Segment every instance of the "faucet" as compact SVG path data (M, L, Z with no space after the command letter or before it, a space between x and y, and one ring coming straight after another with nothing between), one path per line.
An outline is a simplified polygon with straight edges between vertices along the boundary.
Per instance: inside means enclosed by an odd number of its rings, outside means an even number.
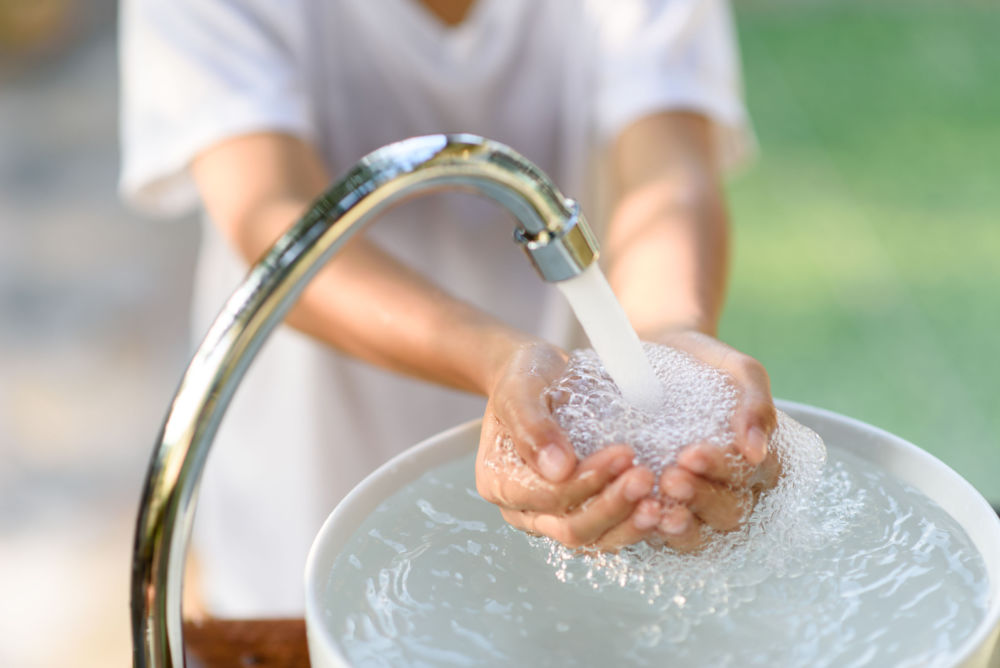
M555 283L581 274L597 257L598 246L576 203L563 197L542 170L508 147L472 134L416 136L378 149L361 160L312 204L308 211L269 249L226 303L187 367L169 408L147 472L136 525L131 572L131 614L134 667L184 665L181 598L184 563L192 524L201 472L221 419L244 373L268 335L279 324L312 277L346 242L381 210L407 196L435 189L455 188L479 192L506 207L518 221L514 235L543 279Z

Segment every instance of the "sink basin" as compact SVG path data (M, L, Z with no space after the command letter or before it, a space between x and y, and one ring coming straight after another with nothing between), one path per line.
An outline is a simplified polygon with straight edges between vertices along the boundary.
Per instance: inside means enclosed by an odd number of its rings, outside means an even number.
M870 425L822 409L780 400L777 406L796 420L818 432L829 448L845 450L918 489L938 504L960 524L983 557L988 575L990 594L986 616L961 645L952 648L945 665L1000 668L998 641L1000 637L1000 521L990 506L970 484L940 461L911 443ZM365 479L334 509L315 539L306 565L306 625L311 663L316 667L351 666L344 651L323 623L324 597L333 564L356 530L381 503L401 488L431 470L472 452L478 444L480 422L472 421L441 433L411 448L385 464Z

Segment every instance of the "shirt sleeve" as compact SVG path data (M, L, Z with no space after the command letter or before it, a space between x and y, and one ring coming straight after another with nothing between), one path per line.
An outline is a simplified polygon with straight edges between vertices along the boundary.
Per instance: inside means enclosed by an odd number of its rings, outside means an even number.
M145 212L168 216L189 212L198 204L198 195L188 168L193 156L211 145L233 136L264 130L283 131L310 140L315 136L301 47L306 38L299 7L291 0L124 0L120 17L121 127L122 165L118 190L126 202Z
M598 3L602 15L598 17L599 52L596 110L597 130L602 141L613 139L630 123L646 115L665 110L686 110L705 114L713 123L717 149L723 166L729 169L746 159L753 152L754 142L744 105L738 49L731 14L726 0L618 0L613 3Z

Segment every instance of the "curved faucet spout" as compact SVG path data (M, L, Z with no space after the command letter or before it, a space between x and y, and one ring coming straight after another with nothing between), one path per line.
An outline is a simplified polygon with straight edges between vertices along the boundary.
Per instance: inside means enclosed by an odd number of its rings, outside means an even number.
M575 202L564 198L541 170L506 146L471 135L433 135L400 141L369 154L328 190L292 228L277 241L224 306L187 368L168 412L148 470L137 520L132 565L131 600L134 666L183 666L181 591L184 561L194 514L196 492L207 454L231 397L263 341L286 314L313 275L377 212L406 196L440 188L467 188L492 198L511 211L519 223L514 236L546 281L561 281L580 274L597 257L597 245Z

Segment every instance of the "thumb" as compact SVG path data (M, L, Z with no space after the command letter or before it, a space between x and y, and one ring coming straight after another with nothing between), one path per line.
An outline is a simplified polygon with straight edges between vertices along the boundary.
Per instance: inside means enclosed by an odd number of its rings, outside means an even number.
M762 380L759 376L755 382L744 383L743 393L735 422L736 444L739 451L752 465L757 466L764 462L768 454L768 441L777 424L776 411L765 374Z
M528 376L499 388L492 399L497 417L509 432L518 455L534 470L548 481L557 483L566 480L576 467L576 455L565 433L552 416L544 396L545 384L541 379Z

